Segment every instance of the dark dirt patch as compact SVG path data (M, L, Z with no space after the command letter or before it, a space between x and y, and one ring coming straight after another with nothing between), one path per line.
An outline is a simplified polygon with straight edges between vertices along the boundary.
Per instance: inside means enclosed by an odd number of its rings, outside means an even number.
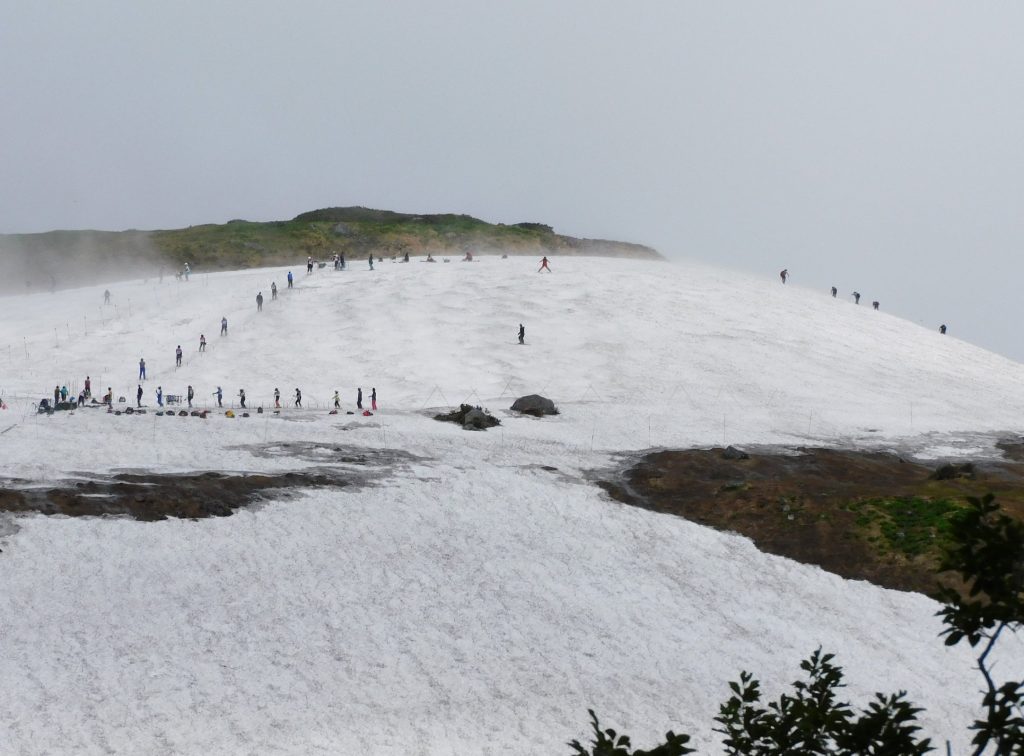
M1007 460L973 462L969 474L935 476L939 463L929 465L886 453L800 448L793 454L749 452L748 459L726 458L722 449L657 452L647 456L623 473L619 480L598 482L612 497L629 504L681 516L712 527L744 534L764 551L818 566L847 578L867 580L884 587L933 594L937 584L936 571L950 520L968 496L993 492L1005 511L1024 520L1024 446L1000 443ZM955 585L951 576L944 576L944 584Z
M170 518L197 518L229 516L240 507L253 503L268 492L302 488L347 487L355 482L342 473L321 470L313 472L290 472L278 474L254 474L230 475L214 472L184 475L126 474L114 475L110 480L79 481L46 488L0 488L0 511L19 513L35 512L47 515L86 516L125 515L141 521L155 521Z

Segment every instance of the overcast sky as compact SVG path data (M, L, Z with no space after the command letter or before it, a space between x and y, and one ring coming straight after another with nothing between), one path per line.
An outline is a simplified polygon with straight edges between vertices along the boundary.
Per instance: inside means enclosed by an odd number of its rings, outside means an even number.
M1024 345L1016 334L1024 315L1021 202L1024 186L1024 4L1005 2L625 2L530 0L515 2L260 2L256 0L0 2L0 233L62 228L165 228L237 218L276 220L318 207L355 204L414 212L465 212L494 222L540 221L564 233L647 242L671 257L688 257L775 277L786 266L796 284L860 293L900 315L1021 359Z

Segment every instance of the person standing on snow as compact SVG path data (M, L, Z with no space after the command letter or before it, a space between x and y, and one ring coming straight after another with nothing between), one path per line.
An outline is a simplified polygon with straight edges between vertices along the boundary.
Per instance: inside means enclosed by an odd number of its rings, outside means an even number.
M275 408L280 408L280 393L279 389L275 387L274 392L274 396Z
M180 345L178 345L175 352L176 360L176 367L180 367L182 362L182 350Z
M831 294L833 298L836 298L837 294L837 287L833 286L831 288Z
M287 275L287 288L293 288L293 275L291 271L289 271Z
M369 256L369 268L371 271L374 270L374 261L372 253Z
M87 374L84 384L84 394L87 399L91 398L91 378Z
M372 410L377 411L377 399L376 390L374 386L371 391L371 406Z
M199 352L205 352L206 346L206 342L205 335L201 334L200 338L199 347Z
M111 294L109 290L105 290L104 293L104 303L105 305L109 305L111 301Z
M518 340L519 344L524 344L525 334L525 328L522 323L519 325Z
M780 273L780 277L783 284L785 285L787 281L788 275L788 269L783 269Z
M296 388L295 391L295 395L294 406L300 409L302 405L301 400L302 397L300 389Z
M313 261L311 256L310 255L307 259L307 274L311 274L313 269Z
M855 304L859 304L859 300L861 296L859 292L854 291L852 294L855 300Z
M66 386L61 386L60 393L62 403L67 400L68 390Z
M137 407L141 408L141 399L143 395L143 390L140 383L137 389Z
M539 267L538 273L546 269L548 272L552 272L549 266L548 258L545 255L542 259L540 269Z
M139 380L146 380L146 369L145 362L144 358L140 358L139 365Z
M942 334L946 334L947 330L947 326L945 324L941 324L939 330L941 335Z
M262 311L263 299L262 292L259 292L256 298L258 312Z
M213 395L216 397L217 401L218 407L222 407L222 389L219 385Z
M188 384L187 391L187 397L188 407L192 409L192 403L194 396L194 391L192 386Z
M240 399L240 404L241 408L246 409L245 400L245 393L244 389L240 389L238 395Z
M346 266L345 258L343 253L339 253L339 266L341 270L345 270Z
M357 389L357 408L362 410L362 391L361 387Z
M335 409L340 409L340 399L339 392L336 390L333 397L334 405Z
M55 385L53 395L54 408L60 401L60 387Z
M163 400L162 387L158 386L156 393L156 399L158 407L163 407Z
M224 336L228 335L228 322L226 317L222 317L220 335Z
M879 310L880 304L878 300L872 302L872 306L875 311Z
M272 282L271 290L272 296L272 300L276 300L277 298L277 289L276 282Z

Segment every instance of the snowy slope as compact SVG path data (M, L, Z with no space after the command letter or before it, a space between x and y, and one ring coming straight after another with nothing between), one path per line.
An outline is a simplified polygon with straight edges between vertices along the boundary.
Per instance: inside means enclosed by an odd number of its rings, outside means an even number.
M758 672L770 692L796 676L797 662L819 644L839 654L855 696L903 687L926 708L926 730L961 744L979 683L968 655L940 647L932 601L881 589L758 552L746 539L610 502L586 477L623 453L653 447L745 443L892 446L934 455L985 446L993 433L1020 426L1024 366L887 315L794 287L692 265L589 259L556 260L554 274L539 275L527 260L486 258L474 264L356 264L347 272L295 270L296 289L284 291L285 269L194 276L189 283L141 281L112 288L113 306L101 307L103 287L0 300L0 390L11 406L0 414L0 447L7 476L43 481L85 471L292 470L315 462L256 453L264 443L307 441L404 450L420 458L361 490L309 492L213 521L142 523L123 520L26 517L2 521L0 631L0 752L325 753L552 753L584 730L588 705L635 733L641 743L668 728L692 732L707 749L713 712L740 668ZM267 406L276 385L286 400L300 386L307 409L236 420L109 416L97 410L37 418L30 402L92 375L93 385L133 399L139 356L149 364L144 401L193 386L206 403L217 384ZM462 402L483 403L503 417L503 427L479 434L432 421L424 409ZM351 408L356 386L377 388L383 411L370 418L325 414L336 388ZM513 396L538 391L558 401L562 415L542 421L505 416ZM1024 648L1007 644L1004 664L1020 666ZM519 322L527 326L527 347L515 343ZM186 351L183 368L173 367L176 344ZM211 343L205 355L195 351L201 331ZM221 316L229 318L230 336L217 337ZM263 314L255 312L256 291L267 297ZM269 301L270 281L282 288L279 301Z

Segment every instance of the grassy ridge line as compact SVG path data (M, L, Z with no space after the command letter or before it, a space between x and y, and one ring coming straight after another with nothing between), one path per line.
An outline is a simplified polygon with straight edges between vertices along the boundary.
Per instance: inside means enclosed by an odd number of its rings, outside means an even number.
M623 242L577 238L556 234L549 226L534 223L492 224L463 214L417 215L356 207L323 209L301 214L290 221L252 222L240 220L171 230L106 232L102 231L56 231L34 234L0 235L0 264L4 269L2 288L6 291L36 291L151 274L162 268L168 275L188 261L196 272L291 264L308 256L323 259L338 251L351 258L366 257L370 252L387 258L393 255L462 255L469 250L475 254L546 255L582 255L662 259L660 254L649 247Z

